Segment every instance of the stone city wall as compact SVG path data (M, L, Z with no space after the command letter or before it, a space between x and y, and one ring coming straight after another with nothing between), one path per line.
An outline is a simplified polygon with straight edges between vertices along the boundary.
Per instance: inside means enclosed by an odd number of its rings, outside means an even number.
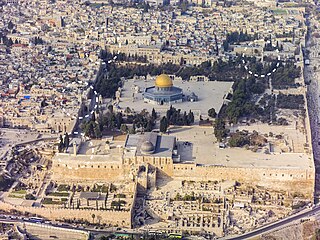
M107 182L116 180L125 176L129 173L129 169L127 166L123 166L119 164L93 163L89 161L85 163L78 164L76 160L73 164L70 160L67 165L59 163L53 163L53 171L52 180L57 181L61 183L66 182L68 183L73 182L79 182L79 180L94 181L107 181Z
M98 222L101 216L100 224L104 224L103 223L127 227L131 228L131 214L132 210L124 211L116 211L108 210L104 211L84 209L72 209L56 208L26 207L15 205L13 205L0 201L0 209L8 211L14 209L21 212L28 212L36 215L42 217L46 218L50 220L75 219L82 219L91 222L93 221L92 214L95 214L95 222Z
M286 169L252 168L239 168L216 166L197 166L194 164L174 164L173 177L185 180L200 180L204 181L213 180L233 180L241 182L245 182L271 188L276 190L280 190L303 193L307 197L311 199L313 196L314 189L315 173L313 169L308 170L304 169Z
M149 156L129 158L123 160L123 165L120 161L116 163L114 162L104 162L90 161L90 156L88 156L88 161L66 160L59 160L61 161L53 160L52 172L53 170L52 180L57 181L62 183L65 182L69 183L72 182L79 182L80 180L93 181L112 181L116 180L120 178L125 178L129 176L131 165L139 165L144 163L148 163L154 166L168 174L169 176L173 175L173 162L171 158L167 158L149 157Z
M308 169L270 168L251 168L212 166L196 166L196 164L173 164L172 159L168 158L158 158L146 156L144 157L137 157L133 159L128 159L124 160L124 164L104 163L91 163L89 162L85 165L78 165L76 160L71 166L69 161L68 165L54 163L53 168L53 180L61 182L65 181L67 182L74 181L79 182L80 180L105 181L113 181L120 178L126 178L130 176L130 168L129 164L138 164L147 163L158 168L158 174L185 180L203 181L212 180L232 180L246 182L272 188L272 189L303 193L303 194L312 199L314 190L315 173L313 168Z

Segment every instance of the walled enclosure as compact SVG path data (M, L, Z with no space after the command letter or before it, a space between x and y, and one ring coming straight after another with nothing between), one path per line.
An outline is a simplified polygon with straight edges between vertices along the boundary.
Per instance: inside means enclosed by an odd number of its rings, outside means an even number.
M115 164L99 162L100 163L87 161L86 165L77 161L72 162L72 160L68 161L68 165L59 163L53 163L54 175L54 179L60 182L65 181L73 180L78 182L84 179L94 181L102 180L107 181L112 181L129 175L130 171L130 165L138 165L143 163L147 163L156 167L160 175L185 180L203 181L214 180L232 180L254 184L277 190L302 193L309 199L313 198L315 175L314 169L282 168L251 168L212 166L201 166L194 164L174 164L171 158L155 158L151 156L140 156L138 157L128 158L123 160L123 164Z

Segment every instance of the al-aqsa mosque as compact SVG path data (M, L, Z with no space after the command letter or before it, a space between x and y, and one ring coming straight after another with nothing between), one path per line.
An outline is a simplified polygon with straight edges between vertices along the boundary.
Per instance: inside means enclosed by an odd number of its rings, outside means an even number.
M156 78L155 82L155 86L149 87L145 89L144 96L144 102L153 104L162 105L169 105L173 103L182 102L183 97L183 93L181 88L175 87L174 88L172 80L168 75L164 74L162 74L157 77Z

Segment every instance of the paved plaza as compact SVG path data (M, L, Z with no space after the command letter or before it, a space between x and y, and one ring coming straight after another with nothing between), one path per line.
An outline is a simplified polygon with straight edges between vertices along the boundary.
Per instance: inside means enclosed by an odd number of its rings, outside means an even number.
M189 96L193 92L199 97L197 102L182 101L184 102L176 103L172 104L175 108L180 109L183 111L187 111L192 110L197 118L199 114L203 115L207 115L208 109L213 108L218 112L223 104L224 100L228 93L231 89L233 82L222 82L218 81L202 82L195 82L178 80L174 80L173 85L182 89L185 96ZM124 84L123 89L120 100L119 107L124 109L128 107L138 112L144 109L151 111L153 107L157 112L164 112L171 106L165 105L155 105L143 102L143 93L146 88L154 86L154 81L128 79ZM140 89L139 93L135 93L135 89L136 85Z
M190 127L175 127L170 129L170 134L176 136L178 141L188 141L192 143L193 153L192 160L199 164L234 167L243 167L252 168L259 167L266 168L305 169L310 169L312 165L311 157L309 154L292 152L286 153L275 152L270 154L266 154L262 151L254 152L241 148L219 148L219 145L214 136L213 127L205 127L194 126ZM263 128L261 124L259 128ZM252 130L253 126L249 129Z

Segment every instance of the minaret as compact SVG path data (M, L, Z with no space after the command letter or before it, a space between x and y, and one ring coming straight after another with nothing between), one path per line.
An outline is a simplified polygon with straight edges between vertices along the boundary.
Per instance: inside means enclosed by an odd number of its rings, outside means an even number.
M77 147L75 142L73 142L73 156L76 156L77 154Z

